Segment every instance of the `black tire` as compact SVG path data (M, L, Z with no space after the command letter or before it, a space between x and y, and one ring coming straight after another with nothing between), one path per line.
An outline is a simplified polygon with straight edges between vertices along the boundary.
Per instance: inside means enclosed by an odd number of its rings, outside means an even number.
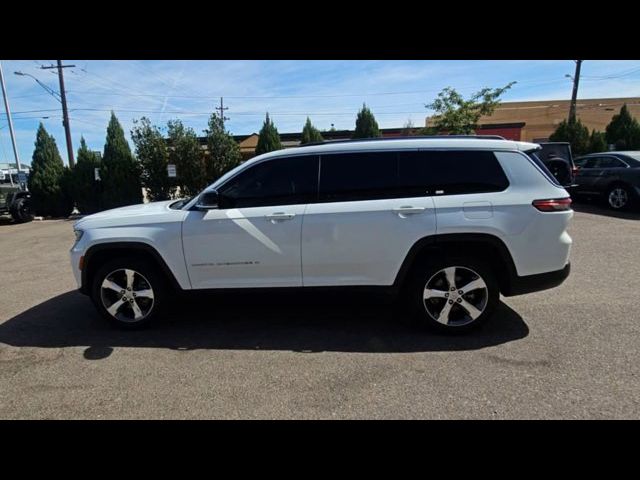
M499 288L495 275L490 267L484 263L475 259L462 257L451 257L421 265L415 269L405 293L408 304L418 325L446 334L460 334L478 328L491 318L499 302ZM477 280L478 276L484 283L487 289L480 289L470 290L460 295L458 289L470 284L471 280ZM456 266L455 275L455 291L451 290L443 270ZM447 291L447 298L433 298L425 299L425 290L429 286L431 291ZM447 324L438 321L434 315L442 312L447 307L446 303L450 303ZM474 306L482 313L474 319L462 304ZM458 297L462 298L459 303Z
M33 221L34 216L31 210L30 200L26 198L20 198L12 202L10 210L11 215L16 223L25 223Z
M605 201L610 209L617 211L624 211L632 209L636 201L635 194L632 188L625 184L614 184L606 191Z
M91 297L94 304L102 316L113 325L129 330L146 327L163 316L168 290L166 279L156 266L145 260L132 257L123 257L108 261L99 267L92 280ZM123 301L122 292L118 293L110 288L102 288L103 282L107 279L111 280L115 285L127 289L127 275L124 270L130 270L135 272L132 291L125 291L128 303ZM136 292L152 290L152 298L140 295L131 301L131 296ZM135 320L133 302L144 315L141 319ZM106 308L113 305L120 302L121 306L117 309L115 317Z

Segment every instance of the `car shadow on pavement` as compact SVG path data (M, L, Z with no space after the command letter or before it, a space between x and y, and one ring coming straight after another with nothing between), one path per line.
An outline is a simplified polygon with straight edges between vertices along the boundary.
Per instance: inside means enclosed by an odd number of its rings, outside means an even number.
M405 313L390 301L374 295L285 294L269 295L220 295L184 300L177 296L166 319L146 329L135 331L124 331L111 326L100 317L87 297L73 290L50 299L0 324L0 343L18 347L53 347L86 346L84 357L90 360L106 359L116 347L165 348L181 350L209 349L280 350L303 352L337 351L344 352L409 352L474 350L510 342L527 337L529 329L521 317L501 301L494 318L481 329L466 335L444 336L411 326Z
M572 208L577 212L599 215L623 219L636 220L640 220L640 210L637 209L629 211L615 211L601 204L594 201L591 204L584 201L577 202L575 200L572 204Z

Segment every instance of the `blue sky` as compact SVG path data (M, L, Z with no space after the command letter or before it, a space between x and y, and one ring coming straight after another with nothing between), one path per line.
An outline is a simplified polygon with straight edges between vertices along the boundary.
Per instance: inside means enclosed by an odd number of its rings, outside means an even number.
M353 129L358 108L366 101L382 128L401 127L410 119L416 126L422 126L430 113L423 104L431 102L442 88L450 86L467 95L486 87L501 87L512 81L518 82L503 97L503 101L556 99L570 99L572 82L564 74L574 74L574 61L398 61L141 61L133 60L105 61L65 60L64 64L75 64L76 68L64 70L74 150L78 149L80 136L84 136L91 150L103 150L110 109L114 110L128 136L135 119L146 116L159 125L166 125L166 120L178 118L202 135L208 116L219 103L219 96L225 97L227 127L235 134L246 134L259 131L267 110L281 133L300 131L307 115L319 129ZM13 75L14 70L29 73L57 91L58 83L56 74L39 67L51 64L54 60L3 60L3 66L21 161L30 164L36 130L40 120L55 138L65 163L67 158L60 104L31 78ZM579 98L640 96L640 61L589 61L583 62ZM14 161L5 114L3 108L0 117L0 162Z

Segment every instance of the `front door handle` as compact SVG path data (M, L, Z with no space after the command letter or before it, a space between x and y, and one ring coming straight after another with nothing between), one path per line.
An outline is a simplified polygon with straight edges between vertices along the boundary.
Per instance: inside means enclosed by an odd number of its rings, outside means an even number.
M295 214L292 213L276 212L271 214L266 215L266 218L271 221L281 221L290 220L294 218Z
M407 215L418 214L423 213L426 209L425 207L403 206L396 208L393 209L394 213L395 213L402 216L403 215Z

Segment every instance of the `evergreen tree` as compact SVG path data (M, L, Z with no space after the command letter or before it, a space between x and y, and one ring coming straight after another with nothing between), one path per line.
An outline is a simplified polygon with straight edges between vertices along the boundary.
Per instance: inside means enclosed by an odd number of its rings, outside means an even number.
M640 149L640 125L637 119L633 118L625 104L621 109L619 114L613 116L611 121L606 128L606 143L615 145L616 150L636 150Z
M148 198L153 201L166 200L171 198L175 189L174 183L174 178L169 177L167 169L169 154L166 142L162 134L158 128L152 124L148 118L143 117L138 121L134 121L134 127L131 132L131 137L135 145L136 155L141 167L141 181L142 185L146 190Z
M572 153L574 155L581 155L589 152L589 132L587 127L583 125L578 118L575 122L571 123L564 119L558 126L554 132L550 135L549 140L553 142L570 142Z
M308 116L302 131L302 135L300 144L302 145L310 143L323 142L323 137L319 130L313 126Z
M140 182L140 166L132 154L128 143L125 138L123 128L112 111L111 116L107 129L107 133L102 162L102 168L101 175L103 187L103 207L108 209L142 202L142 190Z
M101 207L100 197L101 189L100 182L95 180L95 168L101 168L101 160L99 154L90 150L87 145L85 139L81 136L80 145L77 154L75 167L70 171L69 190L71 197L79 211L83 214L90 214L100 211Z
M228 171L234 168L241 163L241 159L240 148L230 133L225 130L223 120L217 113L213 113L209 118L208 127L205 131L207 139L209 154L205 159L205 169L206 173L205 184L212 183Z
M608 150L607 145L606 138L604 133L599 131L593 130L589 139L589 147L588 149L589 153L595 153L604 152Z
M31 170L28 181L28 187L31 193L33 211L38 215L49 216L56 216L67 215L71 213L72 207L65 190L66 183L65 168L54 138L48 133L41 122L36 135L35 147L32 158Z
M357 115L356 124L354 133L352 137L353 139L364 138L373 138L382 136L377 123L373 114L367 106L364 103L362 108Z
M184 126L180 120L170 120L168 124L169 152L169 163L176 165L177 177L177 185L180 190L180 196L185 197L190 197L197 194L206 187L207 181L204 155L196 134L192 128Z
M267 113L266 118L259 133L259 137L255 152L257 156L271 151L282 149L280 138L277 129Z

